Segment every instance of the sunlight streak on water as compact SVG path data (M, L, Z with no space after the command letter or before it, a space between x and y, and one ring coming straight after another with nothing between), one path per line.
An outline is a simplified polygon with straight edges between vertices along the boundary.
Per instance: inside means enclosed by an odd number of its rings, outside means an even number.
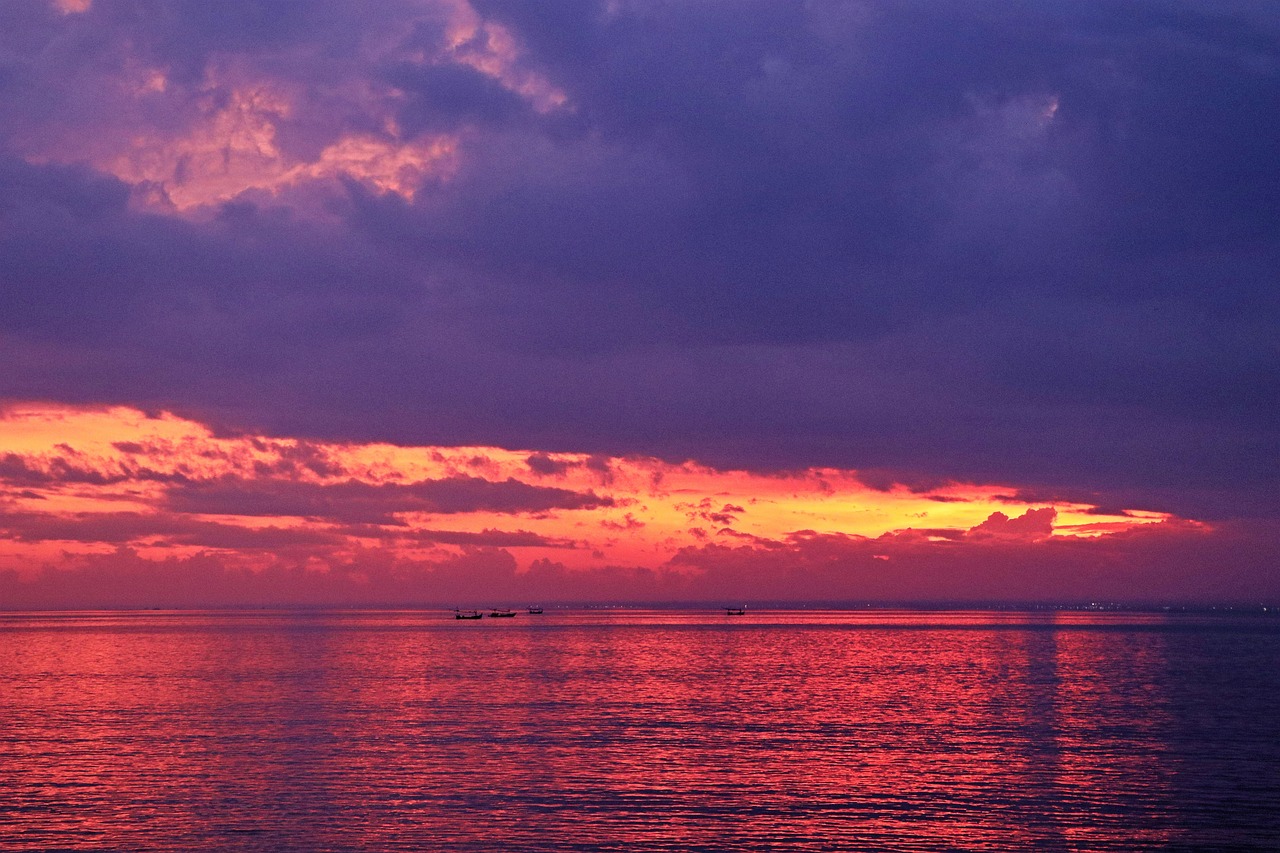
M760 611L741 618L693 611L565 611L469 624L439 613L403 611L0 614L0 828L8 849L453 850L1097 849L1109 846L1280 848L1280 748L1275 721L1280 692L1280 627L1272 620L1145 614Z

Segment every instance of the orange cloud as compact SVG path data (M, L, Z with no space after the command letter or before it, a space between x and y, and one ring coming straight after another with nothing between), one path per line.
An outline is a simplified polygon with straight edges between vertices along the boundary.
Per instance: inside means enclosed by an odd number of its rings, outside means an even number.
M714 470L692 463L483 447L422 447L329 443L254 435L220 436L196 421L126 408L86 408L12 403L0 412L0 564L30 575L33 565L75 565L125 549L137 559L186 560L212 555L230 570L260 571L283 563L325 572L382 551L415 566L460 559L480 548L508 554L520 574L553 564L568 572L608 573L619 567L683 577L725 559L806 566L794 589L820 589L829 572L846 573L857 564L893 565L909 552L946 553L960 543L1041 547L1060 540L1107 539L1170 519L1156 513L1103 515L1088 505L1016 506L1007 485L936 484L925 492L885 483L869 488L857 471L817 469L780 474Z

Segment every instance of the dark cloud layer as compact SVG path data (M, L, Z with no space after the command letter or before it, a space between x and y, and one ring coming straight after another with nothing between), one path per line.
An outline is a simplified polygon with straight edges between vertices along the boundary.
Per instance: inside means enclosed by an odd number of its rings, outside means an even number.
M253 516L295 516L354 524L395 524L395 514L407 512L438 514L489 512L509 514L545 512L556 509L584 509L611 505L611 499L565 489L530 485L511 479L499 483L472 477L457 477L404 484L373 484L352 480L343 483L321 484L279 479L251 480L235 477L226 477L215 481L186 483L170 488L164 499L172 510L182 513Z
M47 3L24 0L0 14L0 396L169 407L229 429L263 429L289 435L656 455L759 470L829 465L875 469L885 481L964 480L1004 483L1053 496L1209 518L1273 515L1280 455L1280 289L1280 24L1267 6L1191 2L821 3L475 2L480 21L504 28L515 47L501 76L482 71L494 30L451 42L449 14L404 4L95 2L86 14L60 15ZM425 179L412 199L328 176L274 195L253 190L201 217L138 210L138 188L108 174L111 139L183 137L200 114L263 79L294 94L294 109L273 119L281 157L308 158L350 133L402 146L447 133L459 140L455 172ZM166 89L135 98L123 84L151 66L167 72ZM537 101L537 87L563 92L563 107Z
M26 542L43 542L47 541L99 543L120 546L147 539L168 544L189 545L212 549L234 549L241 552L266 551L279 554L301 549L331 548L341 543L340 537L330 532L272 527L252 529L240 526L199 520L175 514L147 514L132 512L85 514L64 517L32 512L0 512L0 529L10 540Z

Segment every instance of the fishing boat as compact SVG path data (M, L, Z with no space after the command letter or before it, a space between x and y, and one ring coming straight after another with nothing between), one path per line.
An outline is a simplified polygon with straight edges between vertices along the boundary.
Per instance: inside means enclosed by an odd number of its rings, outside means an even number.
M745 615L746 611L745 606L736 608L732 607L725 607L726 615Z
M492 609L487 616L495 618L512 617L516 615L515 611L506 609Z
M475 610L461 610L456 608L453 610L455 619L462 620L475 620L483 618L483 614L479 611Z
M539 606L530 605L527 609L527 613L536 615L544 613L544 609Z

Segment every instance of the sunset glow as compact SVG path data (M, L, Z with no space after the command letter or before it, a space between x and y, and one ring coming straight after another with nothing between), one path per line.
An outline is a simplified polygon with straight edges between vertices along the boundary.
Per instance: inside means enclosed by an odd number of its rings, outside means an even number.
M83 851L763 851L1280 850L1280 621L1280 29L1274 4L1193 0L902 3L853 0L0 0L0 845L5 852Z
M1109 537L1149 525L1183 527L1166 514L1135 511L1111 514L1068 501L1047 505L1016 500L1008 487L951 484L925 490L868 487L855 471L820 469L764 475L640 457L619 458L481 447L403 447L386 444L340 444L261 436L217 436L200 423L165 413L13 403L0 419L3 548L0 564L26 577L42 566L76 566L83 557L128 554L145 561L212 558L225 567L258 571L291 566L327 573L374 552L427 566L486 554L509 554L517 574L548 563L578 572L617 567L681 574L698 570L689 557L705 549L775 550L788 542L822 540L864 544L887 566L897 550L1007 542L1027 548L1029 559L1051 539Z
M1279 595L1275 407L1275 161L1247 140L1274 138L1232 104L1269 104L1273 87L1252 12L1223 12L1239 29L1170 24L1182 17L1144 12L1123 37L1085 10L984 12L963 3L930 14L827 3L736 5L609 2L549 6L434 0L366 8L342 3L135 4L129 0L18 0L0 33L0 606L307 603L436 603L488 596L552 600L1091 601L1267 601Z

